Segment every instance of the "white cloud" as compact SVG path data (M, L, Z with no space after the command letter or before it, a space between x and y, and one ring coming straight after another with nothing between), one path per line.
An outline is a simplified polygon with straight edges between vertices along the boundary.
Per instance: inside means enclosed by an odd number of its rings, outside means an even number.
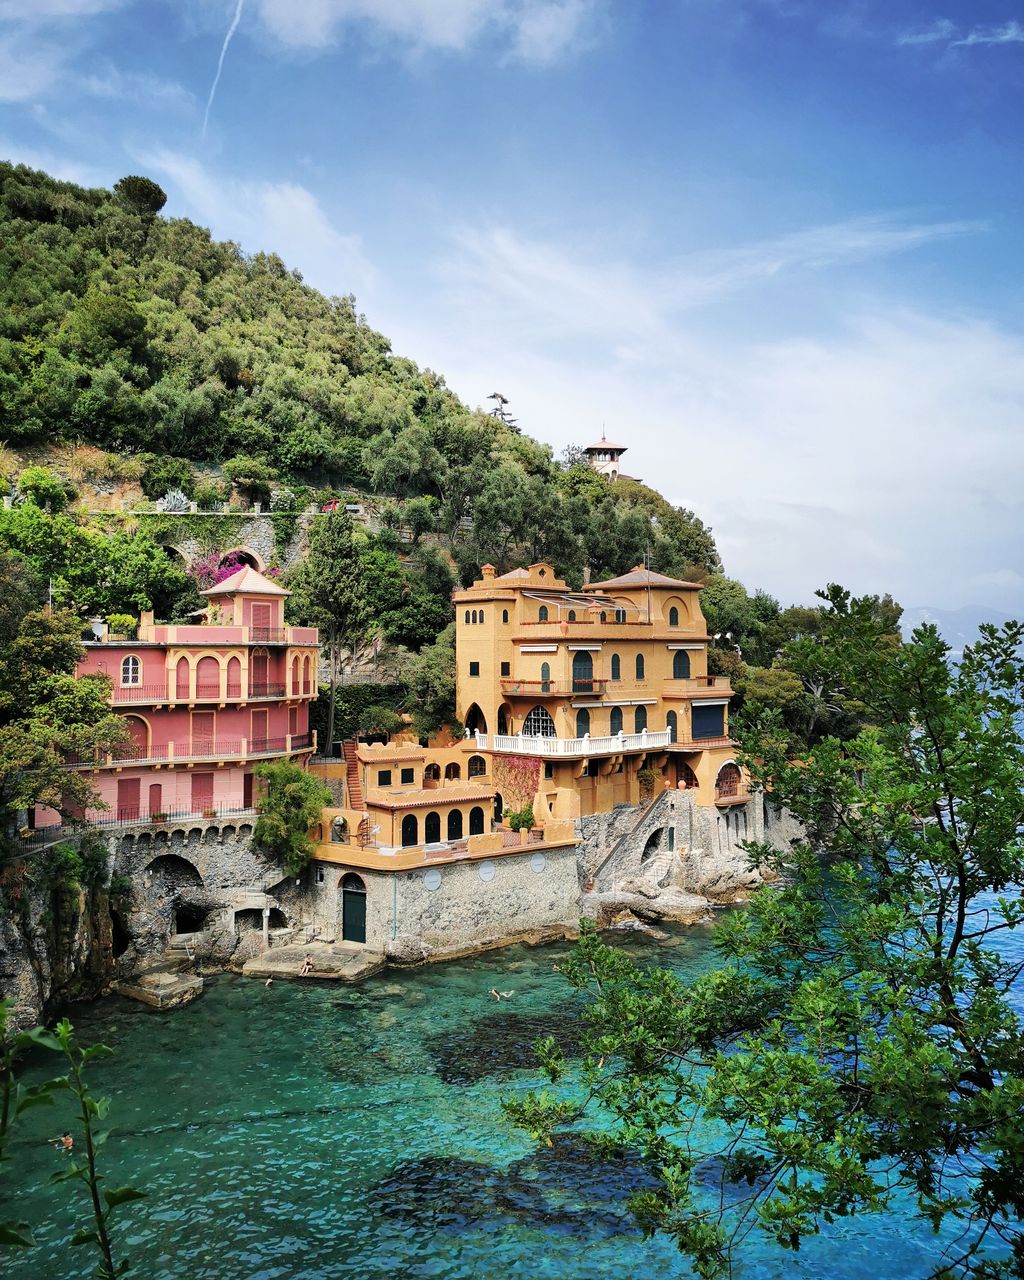
M85 20L120 7L127 0L0 0L0 101L11 102L31 101L47 93L64 75L68 64L84 40Z
M194 94L178 82L164 79L150 73L123 72L111 64L101 71L83 76L79 81L81 88L89 95L104 99L129 101L159 106L164 109L189 110L195 108L196 100Z
M1024 463L1024 336L964 315L927 315L891 297L835 290L833 320L783 335L768 324L753 338L707 327L701 305L731 295L736 316L747 310L738 290L767 278L768 268L790 302L799 297L804 272L825 273L834 264L912 248L964 230L960 225L910 228L879 219L870 234L856 224L806 230L772 242L714 255L738 269L674 263L657 271L526 240L511 231L463 230L454 256L438 264L439 291L418 285L430 304L397 298L370 315L401 351L446 372L450 385L476 404L498 385L526 430L560 449L606 431L629 446L628 469L712 523L729 570L752 586L762 585L786 599L807 599L828 580L942 606L979 602L1016 609L1024 607L1024 585L1005 574L980 575L1005 562L1005 548L1024 541L1018 490Z
M487 34L505 42L510 56L537 63L548 63L573 49L584 37L600 0L256 0L256 9L269 34L287 46L319 49L332 45L347 29L361 27L376 39L392 40L415 51L438 50L464 51Z
M1002 24L961 29L949 19L939 18L929 26L916 31L906 32L898 37L897 44L903 46L941 44L951 48L977 46L988 46L1024 43L1024 26L1018 20L1009 20Z
M314 196L304 186L286 182L236 181L211 173L193 158L165 149L135 155L135 159L179 194L179 211L210 227L216 236L238 241L247 252L270 251L278 253L290 268L298 268L323 292L342 294L370 289L377 275L364 252L359 237L337 232Z

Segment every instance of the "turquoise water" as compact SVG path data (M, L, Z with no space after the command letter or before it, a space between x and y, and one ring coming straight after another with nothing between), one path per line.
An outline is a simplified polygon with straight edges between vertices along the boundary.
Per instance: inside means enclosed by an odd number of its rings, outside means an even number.
M116 1236L138 1275L149 1280L324 1280L329 1277L560 1280L689 1277L692 1269L667 1241L643 1242L622 1205L638 1174L626 1167L597 1167L571 1141L537 1153L502 1118L498 1099L538 1083L531 1046L539 1035L572 1031L574 1006L553 966L568 950L565 946L498 951L479 958L384 975L357 988L219 977L193 1006L163 1015L117 998L70 1010L84 1043L102 1040L117 1051L94 1068L97 1091L111 1095L114 1131L103 1155L111 1186L130 1181L148 1190L149 1200L123 1210ZM776 1277L923 1278L937 1262L942 1243L921 1225L891 1214L844 1221L791 1256L748 1241L734 1273L745 1280ZM41 1248L18 1256L3 1274L20 1279L88 1277L95 1263L87 1250L65 1245L86 1209L80 1187L45 1181L60 1159L42 1140L66 1126L78 1132L64 1103L26 1113L14 1153L20 1188L18 1214L33 1223ZM626 942L634 954L692 975L715 961L707 930L675 931L667 943ZM500 1005L486 994L492 986L516 993ZM31 1069L40 1076L49 1064L43 1057Z

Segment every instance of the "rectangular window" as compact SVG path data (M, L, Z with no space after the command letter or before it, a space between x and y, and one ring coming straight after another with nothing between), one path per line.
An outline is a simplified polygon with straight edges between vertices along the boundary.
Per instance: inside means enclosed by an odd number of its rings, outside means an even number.
M471 661L469 664L469 677L478 677L480 673L480 666L479 662Z
M721 737L725 736L725 706L703 706L695 704L692 709L692 735L694 740Z
M500 663L500 675L503 677L510 677L511 671L511 664L507 660Z
M317 867L316 872L316 882L322 885L325 881L325 870L321 867Z
M412 768L403 768L400 773L401 783L405 785L414 783L415 779L415 770Z
M377 776L377 785L383 787L390 786L392 782L392 774L391 770L379 770Z
M553 779L554 773L553 763L547 760L544 764L544 777L547 781Z

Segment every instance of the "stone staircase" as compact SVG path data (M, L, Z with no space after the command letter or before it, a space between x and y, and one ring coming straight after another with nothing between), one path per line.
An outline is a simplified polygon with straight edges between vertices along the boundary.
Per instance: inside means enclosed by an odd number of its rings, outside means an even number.
M641 864L640 873L642 879L649 881L655 885L661 886L669 871L676 857L675 850L665 848L652 855L647 861Z
M346 788L349 808L359 810L365 810L366 806L362 790L358 758L356 752L356 744L354 740L346 740L343 744L343 752L346 768Z

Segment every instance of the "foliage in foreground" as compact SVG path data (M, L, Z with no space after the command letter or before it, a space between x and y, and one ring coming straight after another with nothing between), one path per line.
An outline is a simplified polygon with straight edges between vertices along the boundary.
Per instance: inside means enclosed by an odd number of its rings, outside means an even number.
M98 1156L109 1134L95 1126L109 1114L109 1099L92 1096L86 1078L86 1068L93 1059L113 1052L102 1043L84 1048L78 1044L71 1022L63 1018L52 1032L42 1026L8 1034L9 1002L0 1002L0 1169L10 1158L6 1151L12 1127L25 1111L37 1105L52 1105L59 1094L69 1092L75 1103L80 1130L76 1140L80 1154L63 1156L64 1165L49 1178L52 1184L80 1182L88 1194L91 1223L75 1232L70 1245L93 1245L100 1257L96 1273L99 1280L118 1280L130 1270L128 1259L115 1260L110 1228L116 1208L145 1197L145 1193L128 1185L113 1188L103 1187L104 1175L99 1171ZM28 1087L17 1079L16 1068L21 1054L32 1049L49 1050L63 1055L68 1073ZM0 1250L30 1248L34 1242L26 1222L0 1219Z
M749 765L756 781L805 824L809 843L782 858L766 845L751 852L788 878L785 889L759 891L747 911L724 918L715 933L723 964L686 987L668 971L639 971L627 958L585 933L566 973L571 986L590 995L586 1052L581 1066L567 1061L553 1040L541 1045L542 1063L559 1090L505 1103L511 1119L541 1140L560 1127L579 1127L639 1151L660 1185L635 1197L632 1208L646 1233L668 1232L704 1277L728 1269L733 1248L754 1230L788 1250L840 1217L910 1203L945 1238L945 1253L934 1275L1024 1276L1024 1033L1008 996L1023 967L998 949L1022 920L1024 761L1021 647L1024 627L988 628L957 669L933 627L920 628L902 648L882 644L878 610L831 587L820 649L807 659L832 668L872 722L847 744L828 738L797 759L780 720L764 715L748 734Z

